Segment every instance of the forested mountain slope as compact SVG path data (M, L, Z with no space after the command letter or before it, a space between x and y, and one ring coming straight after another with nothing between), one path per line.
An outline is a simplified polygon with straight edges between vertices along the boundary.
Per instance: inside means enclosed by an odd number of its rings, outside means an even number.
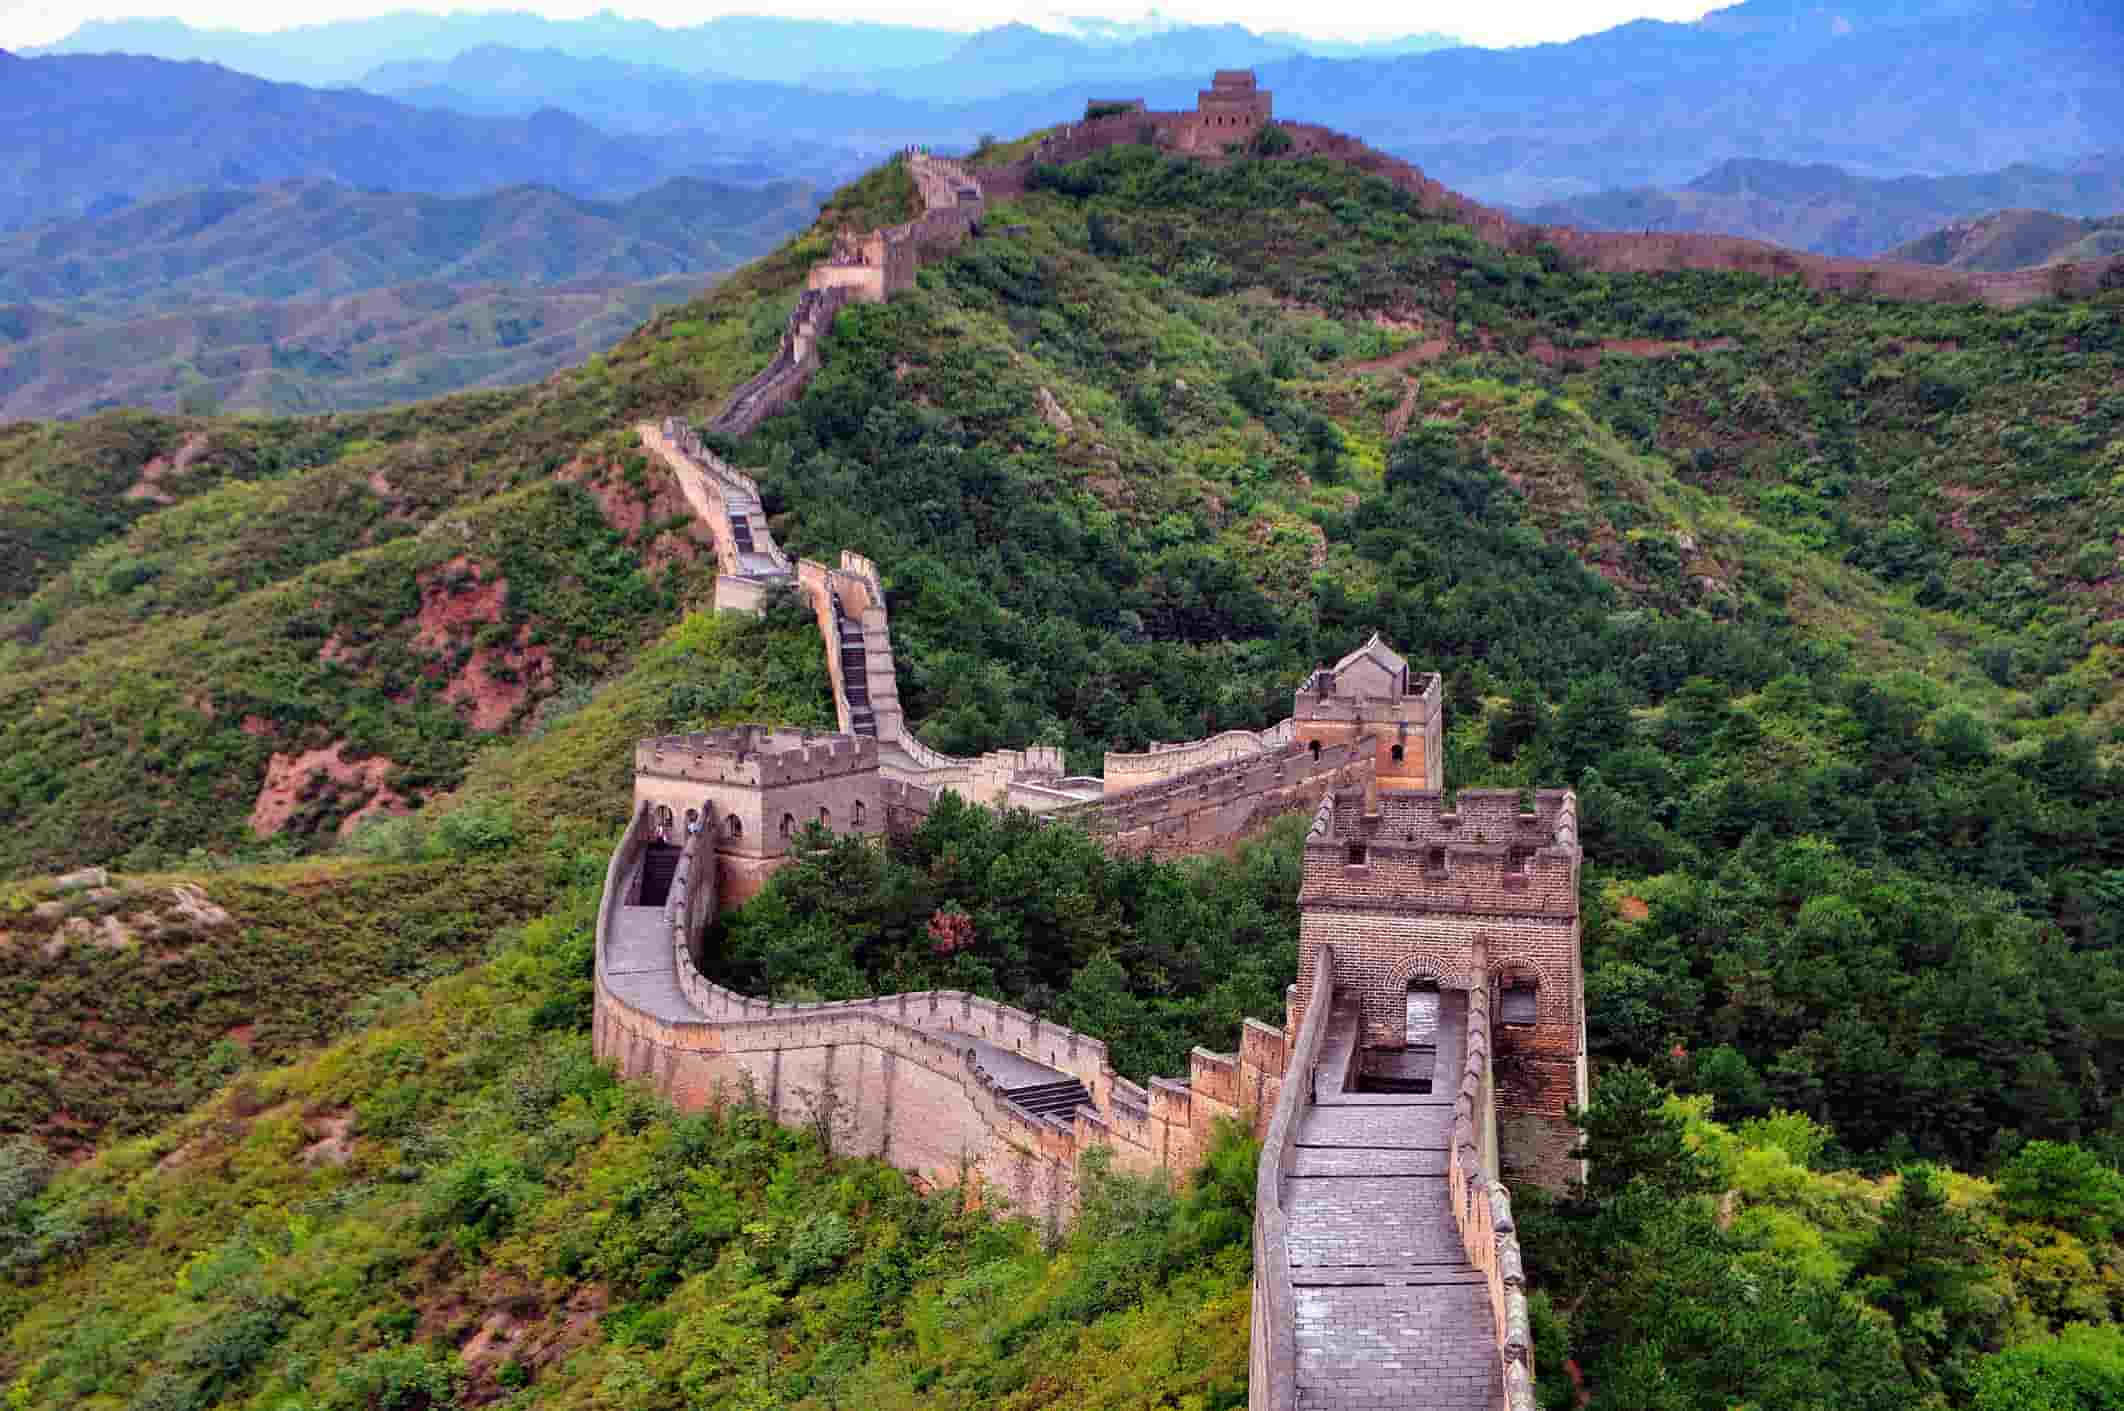
M1035 179L903 299L843 311L803 399L726 453L753 471L792 553L858 549L885 575L907 717L940 749L1054 742L1088 765L1100 750L1273 721L1302 672L1375 628L1448 679L1449 776L1462 786L1573 782L1583 802L1596 1189L1524 1218L1548 1396L1566 1405L1568 1349L1598 1406L2023 1406L2016 1389L2116 1363L2124 1042L2124 775L2117 772L2124 295L1999 311L1839 300L1738 275L1595 276L1487 246L1386 186L1320 160L1193 165L1127 147ZM629 738L718 720L826 718L816 633L799 615L710 623L687 525L626 431L642 416L707 413L768 358L802 271L838 227L906 217L912 193L891 167L840 196L811 234L542 387L312 422L94 420L0 439L0 522L26 525L0 620L0 866L17 876L102 859L129 871L334 848L388 858L536 857L563 899L483 965L300 1068L251 1074L184 1124L56 1181L11 1175L0 1369L28 1404L376 1404L385 1387L525 1404L1236 1405L1242 1400L1246 1182L1220 1165L1181 1203L1121 1184L1056 1256L734 1115L677 1121L587 1069L582 1006L593 876L624 808ZM1228 863L1112 863L1076 833L947 812L890 855L820 839L719 937L717 971L797 998L952 984L1007 998L1106 1038L1139 1075L1279 1007L1294 958L1295 846L1285 831ZM42 946L64 923L28 883L6 924ZM359 809L433 795L427 814L339 834ZM948 910L973 919L974 947L942 952L927 923Z

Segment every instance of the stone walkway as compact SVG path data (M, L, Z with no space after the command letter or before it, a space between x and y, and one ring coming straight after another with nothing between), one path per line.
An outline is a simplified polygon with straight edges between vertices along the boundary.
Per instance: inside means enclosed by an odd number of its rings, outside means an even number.
M1284 1185L1288 1251L1295 1293L1298 1403L1301 1411L1491 1411L1501 1400L1500 1370L1484 1277L1467 1262L1451 1213L1446 1176L1453 1096L1361 1093L1344 1088L1358 1038L1358 1013L1338 1006L1323 1044L1320 1090L1301 1127L1294 1172ZM1436 1072L1459 1073L1464 1049L1465 997L1448 991L1438 1014Z

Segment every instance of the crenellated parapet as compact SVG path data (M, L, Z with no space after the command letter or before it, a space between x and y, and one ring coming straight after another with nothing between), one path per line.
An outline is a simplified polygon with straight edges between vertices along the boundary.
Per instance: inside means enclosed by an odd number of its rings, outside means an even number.
M783 1121L828 1125L843 1148L891 1161L940 1186L969 1178L1035 1218L1065 1221L1075 1206L1078 1162L1094 1146L1108 1149L1122 1170L1185 1172L1201 1161L1219 1117L1259 1120L1277 1101L1282 1075L1280 1032L1251 1025L1239 1056L1195 1051L1188 1081L1155 1080L1147 1090L1114 1072L1104 1042L1015 1007L959 991L921 992L826 1003L788 1003L750 997L714 983L700 966L704 927L718 905L718 848L707 831L688 833L661 902L643 894L666 828L651 801L639 804L610 861L597 924L594 1046L597 1054L689 1110L750 1095ZM1080 1084L1083 1100L1059 1113L1024 1097L1048 1080Z

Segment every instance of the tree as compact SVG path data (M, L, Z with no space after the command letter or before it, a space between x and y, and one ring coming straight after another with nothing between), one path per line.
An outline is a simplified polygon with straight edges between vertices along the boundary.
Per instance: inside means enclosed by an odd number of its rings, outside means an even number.
M2007 1164L1998 1177L2001 1203L2014 1219L2041 1222L2072 1233L2091 1244L2106 1241L2124 1225L2124 1175L2106 1165L2098 1156L2074 1144L2040 1140L2028 1143Z
M1969 1292L1984 1272L1971 1223L1950 1205L1938 1169L1920 1164L1902 1168L1899 1190L1883 1210L1881 1221L1850 1278L1863 1297L1890 1315L1902 1340L1904 1361L1914 1380L1931 1381L1932 1368L1951 1352L1976 1340Z
M2075 1324L2053 1338L2036 1341L1989 1356L1979 1364L1974 1377L1973 1411L2110 1411L2124 1404L2124 1329Z
M1608 753L1626 744L1631 736L1630 697L1615 676L1604 673L1574 682L1559 713L1557 734L1569 777L1574 777Z
M1689 1146L1682 1121L1663 1110L1669 1094L1644 1068L1627 1063L1604 1074L1587 1107L1570 1109L1570 1118L1582 1130L1582 1143L1572 1154L1590 1163L1584 1191L1594 1200L1606 1202L1636 1182L1671 1199L1711 1191L1716 1181L1709 1158Z
M1501 762L1511 762L1522 749L1539 738L1546 723L1546 715L1539 694L1530 687L1522 687L1511 698L1506 710L1489 717L1487 739L1491 759Z

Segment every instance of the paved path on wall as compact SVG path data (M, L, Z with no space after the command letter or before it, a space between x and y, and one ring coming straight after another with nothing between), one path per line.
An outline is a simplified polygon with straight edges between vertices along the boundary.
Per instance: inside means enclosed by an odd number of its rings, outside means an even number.
M1365 1094L1338 1086L1357 1040L1358 1013L1338 1007L1323 1043L1320 1092L1302 1120L1293 1172L1284 1184L1288 1253L1295 1295L1299 1411L1493 1411L1502 1396L1500 1368L1485 1279L1466 1259L1452 1215L1446 1175L1454 1094ZM1438 1017L1436 1073L1458 1074L1464 1062L1465 998L1447 991Z
M671 935L663 906L623 906L616 908L604 959L608 987L623 1000L665 1022L685 1022L705 1019L679 989L671 946ZM1066 1081L1072 1076L976 1036L944 1027L931 1031L947 1035L976 1051L977 1062L1004 1088L1018 1088Z
M626 1002L662 1020L675 1021L700 1017L678 986L671 946L671 932L663 906L621 906L616 908L604 959L608 988Z

